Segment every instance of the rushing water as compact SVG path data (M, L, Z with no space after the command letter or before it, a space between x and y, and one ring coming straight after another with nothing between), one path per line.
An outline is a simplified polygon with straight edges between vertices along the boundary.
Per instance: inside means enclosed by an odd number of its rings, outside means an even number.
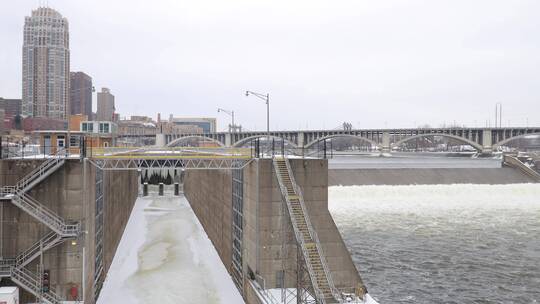
M523 184L519 185L448 185L426 186L372 186L330 187L329 192L329 208L338 226L370 293L381 303L540 303L540 185Z

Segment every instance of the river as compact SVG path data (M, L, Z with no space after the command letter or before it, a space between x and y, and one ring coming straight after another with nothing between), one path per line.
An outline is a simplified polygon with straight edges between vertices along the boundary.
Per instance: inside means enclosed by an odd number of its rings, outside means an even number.
M421 185L413 186L337 186L329 188L329 209L372 296L381 303L540 303L540 184L517 184L513 185ZM491 160L470 160L474 163L480 161L490 164ZM453 158L438 161L452 163Z

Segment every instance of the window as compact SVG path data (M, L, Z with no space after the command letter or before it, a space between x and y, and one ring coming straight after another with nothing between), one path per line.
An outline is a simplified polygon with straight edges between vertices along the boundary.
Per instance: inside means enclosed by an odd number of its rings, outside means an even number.
M70 139L70 147L78 147L79 145L79 137L77 136L71 136Z
M81 131L82 130L84 132L86 132L88 129L88 123L82 123Z

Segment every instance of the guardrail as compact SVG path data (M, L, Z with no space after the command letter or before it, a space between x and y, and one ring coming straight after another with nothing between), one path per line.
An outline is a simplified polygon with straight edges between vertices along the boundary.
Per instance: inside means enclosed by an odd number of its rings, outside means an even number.
M212 148L190 147L109 147L107 148L97 148L87 149L86 156L91 158L100 159L215 159L245 159L253 157L252 150L248 148Z
M540 174L520 161L517 157L510 155L505 155L507 154L503 155L503 164L512 167L519 169L521 171L538 182L540 182Z

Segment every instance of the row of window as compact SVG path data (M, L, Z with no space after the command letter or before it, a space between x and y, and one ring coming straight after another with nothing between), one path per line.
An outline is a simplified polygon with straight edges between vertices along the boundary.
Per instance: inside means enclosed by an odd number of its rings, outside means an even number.
M106 134L111 133L113 128L112 127L110 122L82 122L81 125L81 131L91 133L99 133ZM97 130L94 130L94 125L97 125Z

